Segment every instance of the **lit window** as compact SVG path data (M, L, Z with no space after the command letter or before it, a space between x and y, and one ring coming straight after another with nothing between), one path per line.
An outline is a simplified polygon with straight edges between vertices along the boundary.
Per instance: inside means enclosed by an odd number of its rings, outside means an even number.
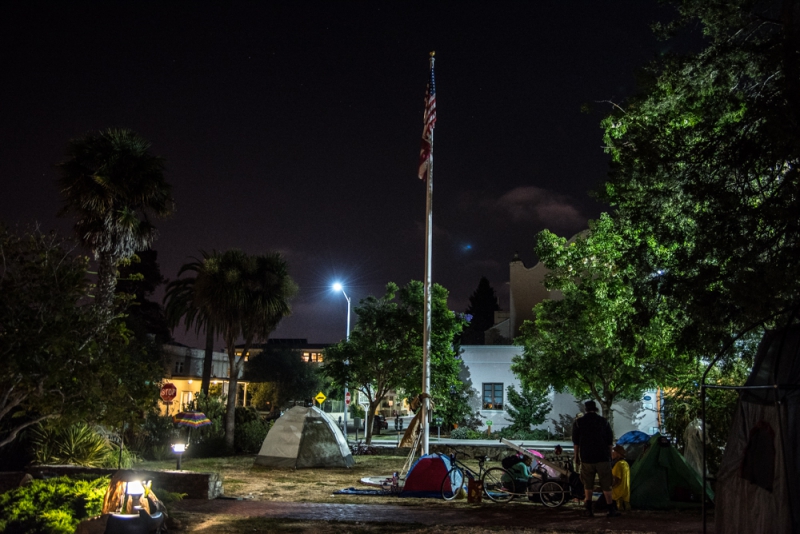
M488 410L503 410L503 383L483 383L483 409Z
M308 352L303 352L302 359L305 362L309 362L310 360L310 353Z

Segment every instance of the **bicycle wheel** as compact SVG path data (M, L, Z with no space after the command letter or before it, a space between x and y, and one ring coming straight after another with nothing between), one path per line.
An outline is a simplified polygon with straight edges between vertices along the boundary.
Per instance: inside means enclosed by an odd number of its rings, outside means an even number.
M458 495L459 491L463 489L463 494L466 495L468 481L462 469L456 466L449 471L443 480L441 486L441 492L442 498L448 501L455 499Z
M542 484L539 491L539 494L542 504L548 507L557 507L562 505L565 500L565 494L563 486L557 482L551 481L547 481Z
M482 478L484 491L487 497L493 501L503 503L511 501L514 497L514 482L513 477L509 472L502 468L498 467L487 469Z

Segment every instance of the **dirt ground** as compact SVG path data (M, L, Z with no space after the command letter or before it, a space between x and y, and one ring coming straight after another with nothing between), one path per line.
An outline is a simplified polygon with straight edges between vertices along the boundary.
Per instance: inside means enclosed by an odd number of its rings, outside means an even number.
M183 460L183 469L195 471L215 471L222 474L225 498L212 501L185 500L172 506L172 516L177 522L171 530L196 533L328 532L441 533L525 532L539 534L551 534L571 532L657 533L702 532L702 520L698 510L650 511L630 511L620 518L607 519L604 513L598 513L595 518L584 518L577 503L569 503L557 509L549 509L540 504L518 501L502 504L485 501L481 504L470 504L459 500L447 502L441 499L415 499L385 496L333 495L334 491L349 487L366 488L358 482L363 477L384 477L402 469L405 458L385 456L358 456L352 469L288 470L253 466L254 456L224 458ZM173 462L147 462L136 467L174 469ZM708 533L714 533L713 517L709 518Z

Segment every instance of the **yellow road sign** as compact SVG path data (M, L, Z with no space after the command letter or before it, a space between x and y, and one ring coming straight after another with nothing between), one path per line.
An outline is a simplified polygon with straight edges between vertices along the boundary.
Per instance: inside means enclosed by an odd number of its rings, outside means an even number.
M327 397L325 396L323 392L320 391L315 398L315 399L320 405L325 401Z

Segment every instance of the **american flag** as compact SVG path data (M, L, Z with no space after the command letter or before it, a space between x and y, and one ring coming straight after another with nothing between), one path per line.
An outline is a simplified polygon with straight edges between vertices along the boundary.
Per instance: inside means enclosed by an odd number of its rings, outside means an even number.
M418 177L424 180L427 176L427 172L431 158L433 135L433 131L436 121L436 103L434 73L433 65L431 65L430 78L426 91L424 117L423 121L424 125L422 136L419 162Z

